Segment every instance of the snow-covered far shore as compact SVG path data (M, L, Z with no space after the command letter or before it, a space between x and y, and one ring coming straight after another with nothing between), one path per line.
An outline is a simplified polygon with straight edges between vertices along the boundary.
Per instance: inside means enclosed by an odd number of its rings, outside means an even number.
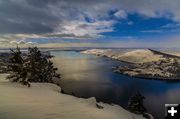
M92 49L90 50L82 51L81 53L87 54L91 54L99 56L105 56L110 58L115 59L126 62L135 63L143 63L157 61L164 58L162 57L164 56L155 54L153 52L147 49L136 49L124 52L122 52L118 50L118 51L111 49Z
M31 87L29 88L18 83L8 82L10 81L4 79L9 74L0 74L0 119L144 119L141 115L137 115L129 112L121 107L117 105L111 105L103 103L98 103L98 105L104 107L103 109L99 109L96 105L97 103L95 99L96 98L84 99L83 99L60 93L61 88L53 84L47 83L31 83Z
M172 55L179 56L180 58L180 51L178 50L179 51L171 50L161 50L162 53L164 53Z
M170 81L179 80L180 78L179 72L180 70L179 66L180 64L180 58L177 54L171 52L163 51L158 51L150 49L134 49L124 52L119 51L121 50L111 49L107 49L109 50L103 49L93 49L89 50L83 51L81 53L87 54L91 54L101 56L105 56L110 58L115 59L126 62L131 63L133 63L133 65L129 66L117 66L113 68L114 70L114 72L119 73L130 76L134 77L151 79L166 80Z

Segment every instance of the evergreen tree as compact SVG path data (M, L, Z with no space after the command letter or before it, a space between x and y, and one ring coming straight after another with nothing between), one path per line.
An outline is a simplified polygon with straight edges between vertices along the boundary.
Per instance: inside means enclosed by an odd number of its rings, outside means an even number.
M60 74L57 73L57 68L54 67L52 62L50 60L51 56L48 55L48 56L42 54L40 50L36 47L30 48L28 50L27 56L25 56L23 57L19 47L18 47L14 50L11 49L12 55L10 59L9 67L9 71L11 72L9 77L7 77L8 79L13 81L20 82L25 85L26 85L30 86L29 82L53 82L53 77L55 77L60 78Z
M29 74L30 74L28 78L30 82L53 82L53 77L61 78L60 77L60 75L56 73L57 69L58 68L54 68L53 64L50 60L51 57L49 56L42 55L41 51L36 47L32 47L34 48L29 48L29 51L26 61L27 62L26 65L28 69Z
M22 73L23 69L23 64L24 62L22 56L22 52L21 52L19 47L17 47L17 48L13 50L14 49L10 49L11 53L10 61L9 62L8 69L11 73L11 75L7 77L9 80L10 78L10 80L15 82L20 81L20 80L23 75Z
M148 111L146 109L145 106L144 108L143 102L145 98L145 97L140 94L141 93L137 93L131 97L128 104L128 110L134 113L143 114Z

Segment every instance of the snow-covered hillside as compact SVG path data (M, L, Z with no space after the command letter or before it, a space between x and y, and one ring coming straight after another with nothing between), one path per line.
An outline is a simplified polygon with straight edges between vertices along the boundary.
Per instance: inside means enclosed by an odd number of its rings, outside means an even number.
M172 55L179 56L180 58L180 51L178 50L162 50L161 52Z
M5 81L5 77L8 75L6 74L0 74L0 119L144 119L141 115L137 115L129 112L125 110L121 107L116 105L112 106L112 105L101 103L97 104L105 108L99 110L96 106L96 101L94 98L86 99L77 98L75 97L60 93L61 88L53 84L45 83L32 83L30 88L29 88L18 83L13 83L6 80Z
M124 52L117 51L112 49L92 49L90 50L82 51L81 53L87 54L91 54L101 56L106 56L111 58L116 59L127 62L136 63L144 63L148 62L157 61L161 59L162 59L162 55L159 55L155 54L151 51L147 49L136 49Z

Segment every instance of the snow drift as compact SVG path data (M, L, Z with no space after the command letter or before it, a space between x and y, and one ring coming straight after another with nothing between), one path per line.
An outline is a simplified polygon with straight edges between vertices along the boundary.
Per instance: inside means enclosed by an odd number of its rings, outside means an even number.
M94 98L86 99L77 98L75 97L63 94L60 93L61 88L53 84L45 83L33 83L31 84L31 88L29 88L18 83L13 83L6 80L5 81L5 77L8 75L6 74L0 74L0 119L144 119L141 115L137 115L129 112L117 105L112 106L112 105L107 104L103 103L99 103L97 104L105 108L99 110L96 106L97 102Z

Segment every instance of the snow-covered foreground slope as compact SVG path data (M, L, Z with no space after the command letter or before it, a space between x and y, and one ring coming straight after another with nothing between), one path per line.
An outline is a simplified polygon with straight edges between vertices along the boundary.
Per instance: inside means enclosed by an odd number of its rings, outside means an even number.
M45 83L32 83L30 88L27 87L17 83L13 83L6 80L5 81L5 77L8 75L6 74L0 74L0 119L142 119L144 118L140 115L133 114L116 105L112 106L112 105L101 103L97 103L105 108L99 110L96 106L96 102L94 98L86 99L77 98L75 97L59 93L61 88L53 84Z
M109 50L104 49L106 50L100 49L92 49L90 50L83 51L80 53L88 54L92 54L102 56L106 56L111 58L116 59L127 62L136 63L144 63L148 62L157 61L161 59L162 59L162 55L159 55L155 54L151 51L147 49L136 49L124 52L117 51L112 49L113 50L107 49Z

